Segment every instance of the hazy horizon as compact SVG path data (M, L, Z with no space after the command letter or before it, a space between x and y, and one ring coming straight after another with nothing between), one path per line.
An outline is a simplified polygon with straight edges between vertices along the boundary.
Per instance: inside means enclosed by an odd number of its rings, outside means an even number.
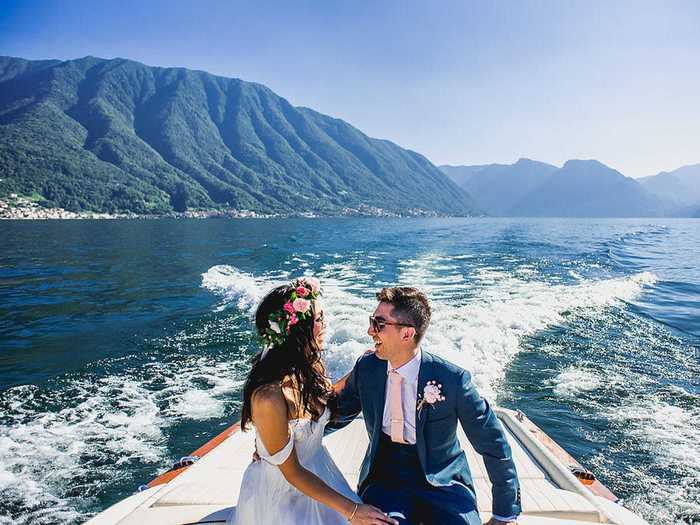
M74 59L89 55L105 58L123 57L154 66L191 68L263 84L291 102L344 120L373 137L384 138L424 155L437 165L512 164L522 157L560 166L568 159L596 159L628 176L638 178L699 163L700 109L695 93L700 92L700 71L698 67L700 4L682 0L663 5L626 1L612 5L583 2L474 3L458 2L441 4L439 9L417 2L399 4L358 2L351 5L302 2L292 7L283 3L210 2L205 10L196 2L103 3L47 1L37 5L7 0L0 16L0 54L32 59Z

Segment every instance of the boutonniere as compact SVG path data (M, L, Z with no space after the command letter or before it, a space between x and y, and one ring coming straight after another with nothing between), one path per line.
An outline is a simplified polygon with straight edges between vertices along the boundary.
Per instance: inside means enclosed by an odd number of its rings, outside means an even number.
M426 386L424 387L422 399L419 403L417 409L419 413L426 403L432 406L437 402L446 400L442 393L442 385L433 380L427 382Z

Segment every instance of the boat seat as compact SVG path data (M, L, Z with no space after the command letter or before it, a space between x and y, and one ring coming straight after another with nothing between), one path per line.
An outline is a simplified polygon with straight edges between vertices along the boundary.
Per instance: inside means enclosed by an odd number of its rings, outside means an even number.
M187 505L224 505L233 506L237 501L237 495L238 489L233 488L232 483L216 484L184 483L175 486L168 490L166 489L162 495L150 506L155 507L161 507Z
M572 492L556 488L545 479L528 479L520 479L522 515L553 517L561 519L571 519L588 522L599 523L599 513L593 505L580 495ZM479 513L491 513L492 505L491 484L485 479L475 479L475 488Z
M157 524L179 524L183 525L198 524L218 524L225 523L232 511L235 512L235 509L218 506L208 505L194 505L183 507L139 508L135 510L127 516L115 523L115 525L134 525Z
M112 506L88 522L92 525L165 525L223 524L235 511L242 477L251 460L254 447L254 432L234 432L197 462L195 467L186 469L167 484L155 485ZM523 511L518 521L524 525L585 525L589 523L624 523L628 525L649 525L646 521L623 507L601 497L590 497L567 470L567 465L552 462L544 452L530 443L532 454L516 435L528 443L529 434L520 432L518 424L504 429L513 454L520 481ZM351 486L356 488L360 466L369 440L361 417L343 429L324 438L324 444ZM460 427L457 434L469 462L482 521L489 520L492 505L491 484L481 456L474 451ZM547 473L541 465L547 465Z
M237 502L243 473L252 459L252 454L254 450L254 431L235 433L198 461L198 468L186 470L161 490L151 502L150 507L167 507L181 505L195 505L199 503L233 506Z
M532 456L518 441L508 429L506 429L506 437L512 451L513 460L515 461L519 479L539 479L544 480L549 479L547 475ZM482 479L489 479L482 456L476 452L469 442L461 427L458 427L458 436L461 444L466 454L473 480Z
M523 514L573 519L584 521L597 522L598 518L597 510L587 501L579 495L566 491L554 488L548 481L539 479L521 479L521 486ZM221 507L232 507L236 501L236 496L232 484L226 483L222 485L216 484L182 483L170 488L165 488L163 492L150 507L154 508L211 505ZM477 494L478 510L482 513L489 513L492 507L491 484L485 479L475 479L475 489Z
M161 491L151 504L152 508L212 505L231 508L236 503L243 470L248 466L253 449L254 432L235 434L199 461L207 464L207 468L189 469ZM506 434L512 450L521 485L523 514L527 515L595 522L599 519L598 512L586 499L577 494L556 488L535 460L507 429ZM352 487L356 486L359 475L359 469L368 443L363 421L358 420L344 429L325 438L324 444L333 454L336 462ZM492 504L491 485L482 458L470 445L460 427L458 433L462 445L467 455L475 486L480 513L490 513Z

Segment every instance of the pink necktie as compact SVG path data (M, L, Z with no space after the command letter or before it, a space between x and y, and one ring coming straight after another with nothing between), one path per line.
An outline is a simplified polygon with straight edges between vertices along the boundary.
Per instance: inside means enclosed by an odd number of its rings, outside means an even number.
M389 380L390 386L389 390L390 402L391 440L397 443L405 443L403 429L404 425L404 421L402 403L402 389L401 387L403 379L401 375L395 370L391 370L389 374Z

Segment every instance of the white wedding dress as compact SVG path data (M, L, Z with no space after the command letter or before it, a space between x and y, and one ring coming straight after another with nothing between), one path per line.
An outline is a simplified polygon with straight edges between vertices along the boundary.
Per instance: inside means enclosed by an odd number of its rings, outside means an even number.
M234 525L336 525L347 524L346 517L299 491L287 482L277 466L285 462L294 449L301 465L316 475L334 490L358 503L362 502L351 488L323 445L322 440L325 427L330 417L330 411L327 407L317 422L307 419L290 420L290 439L287 445L274 455L270 455L266 450L261 440L256 436L256 447L261 460L250 464L243 475L239 498L235 513L227 523Z

